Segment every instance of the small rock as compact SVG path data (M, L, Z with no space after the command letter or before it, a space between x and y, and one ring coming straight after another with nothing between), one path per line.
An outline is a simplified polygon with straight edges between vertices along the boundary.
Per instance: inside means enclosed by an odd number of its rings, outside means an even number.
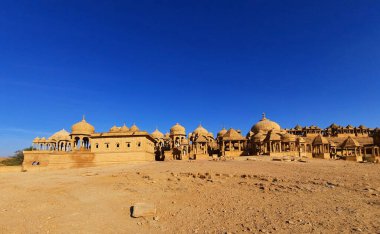
M158 216L154 216L153 219L155 221L159 221L159 217Z
M362 232L362 229L358 228L359 227L355 227L351 229L354 231L361 232Z
M137 225L140 225L138 226L142 225L142 222L137 222Z
M132 210L132 217L136 218L141 217L152 216L156 214L156 208L154 204L144 203L135 203Z
M286 223L289 224L294 224L294 222L290 220L287 220Z

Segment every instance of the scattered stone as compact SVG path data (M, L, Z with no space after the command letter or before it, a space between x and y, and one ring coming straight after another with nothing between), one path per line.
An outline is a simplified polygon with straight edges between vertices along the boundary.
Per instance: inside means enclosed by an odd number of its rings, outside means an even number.
M152 216L156 214L156 208L154 204L144 203L135 203L132 210L132 217L136 218L141 217L143 217Z
M153 219L155 221L159 221L159 217L158 216L154 216Z
M290 220L287 220L286 223L289 224L294 224L294 222Z
M355 227L351 229L354 231L361 232L362 232L362 229L358 228L359 227Z
M330 182L326 182L325 186L329 188L334 188L339 185L337 184L335 184Z
M200 174L199 177L201 179L206 179L206 176L202 174Z

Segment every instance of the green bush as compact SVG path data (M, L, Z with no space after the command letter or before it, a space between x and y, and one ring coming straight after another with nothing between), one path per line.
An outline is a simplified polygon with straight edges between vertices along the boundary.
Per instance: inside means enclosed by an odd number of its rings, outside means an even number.
M24 159L23 151L31 151L32 149L32 147L29 147L22 150L19 150L14 153L14 155L7 159L2 161L1 163L7 166L12 166L21 165Z

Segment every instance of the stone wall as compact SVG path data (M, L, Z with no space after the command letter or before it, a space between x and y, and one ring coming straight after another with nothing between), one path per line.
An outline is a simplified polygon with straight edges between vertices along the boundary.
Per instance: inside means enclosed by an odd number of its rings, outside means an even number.
M23 168L27 170L31 170L39 168L53 168L57 169L72 168L88 167L104 165L126 163L133 162L154 161L155 159L154 154L149 152L131 152L109 153L93 153L86 151L63 152L39 151L24 151L24 157ZM34 161L39 163L39 165L32 165Z

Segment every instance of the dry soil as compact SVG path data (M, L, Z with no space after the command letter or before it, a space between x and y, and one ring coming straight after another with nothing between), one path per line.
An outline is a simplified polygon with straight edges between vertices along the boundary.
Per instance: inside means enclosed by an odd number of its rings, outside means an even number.
M1 170L0 175L0 233L244 233L380 233L380 164L362 164L353 162L322 160L311 160L306 163L298 162L277 162L264 159L253 161L181 161L159 162L101 167L47 171L19 172ZM154 217L131 218L131 206L137 202L153 203L158 211Z

